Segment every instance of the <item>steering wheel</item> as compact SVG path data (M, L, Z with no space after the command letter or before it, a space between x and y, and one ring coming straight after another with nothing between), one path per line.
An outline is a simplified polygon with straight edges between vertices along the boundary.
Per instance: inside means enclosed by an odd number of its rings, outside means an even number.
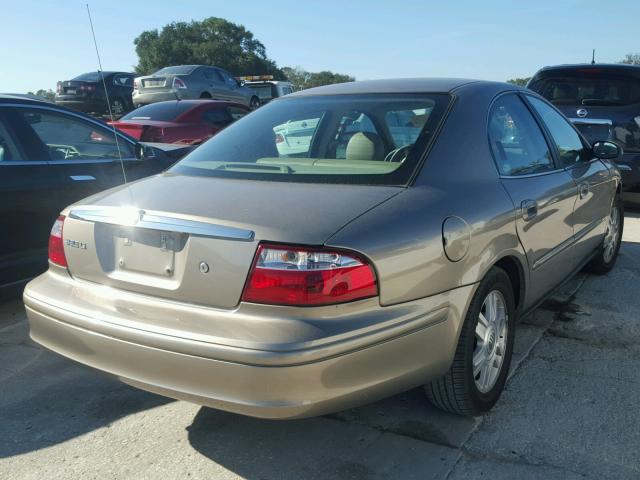
M64 159L76 158L80 156L80 152L73 146L69 145L49 145L50 150L54 153L60 154L64 155Z
M395 149L389 152L385 157L384 162L395 162L401 156L403 157L399 161L401 164L408 156L409 150L412 145L406 145Z

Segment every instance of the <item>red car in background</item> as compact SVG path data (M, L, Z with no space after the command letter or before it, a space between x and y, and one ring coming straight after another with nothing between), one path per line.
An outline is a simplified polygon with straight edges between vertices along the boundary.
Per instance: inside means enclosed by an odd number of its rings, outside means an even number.
M139 108L125 115L118 120L109 123L121 131L141 141L148 142L190 144L200 144L239 118L250 112L249 108L241 104L230 102L205 99L198 100L176 100L153 103Z

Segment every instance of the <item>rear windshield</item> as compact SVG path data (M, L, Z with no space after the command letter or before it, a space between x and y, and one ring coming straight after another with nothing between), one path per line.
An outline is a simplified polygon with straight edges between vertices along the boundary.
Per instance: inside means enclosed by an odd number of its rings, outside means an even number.
M121 120L144 120L167 121L173 121L182 114L194 106L193 105L180 101L169 101L150 104L139 108L130 112L121 118Z
M188 75L195 70L196 66L173 66L169 67L166 67L159 70L152 74L155 76L160 75L167 75L171 74L180 75Z
M249 88L257 94L260 99L271 99L273 95L272 90L272 84L246 84L245 86Z
M218 134L187 156L172 168L171 172L190 175L262 180L325 183L404 185L409 181L442 118L450 97L444 94L368 94L360 95L313 96L288 98L270 103L238 121Z
M640 79L604 75L590 76L585 75L579 77L575 76L563 76L545 79L536 82L529 87L557 105L567 104L580 105L627 105L640 102Z
M97 82L101 80L101 78L98 72L88 72L90 73L85 73L78 76L72 79L74 81Z

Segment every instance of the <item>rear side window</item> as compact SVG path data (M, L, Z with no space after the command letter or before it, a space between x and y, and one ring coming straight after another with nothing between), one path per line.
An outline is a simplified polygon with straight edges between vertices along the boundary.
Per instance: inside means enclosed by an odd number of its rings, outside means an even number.
M502 175L513 176L541 173L555 169L551 154L541 129L528 109L520 98L515 94L501 96L494 104L491 110L488 129L490 144L499 170Z
M563 166L570 166L581 161L582 157L587 157L585 148L579 136L566 119L553 108L540 99L531 96L527 96L529 101L541 117L550 132L558 151Z
M153 103L139 108L130 112L121 118L121 120L144 120L167 121L173 121L192 107L194 105L180 101L169 101L163 102Z

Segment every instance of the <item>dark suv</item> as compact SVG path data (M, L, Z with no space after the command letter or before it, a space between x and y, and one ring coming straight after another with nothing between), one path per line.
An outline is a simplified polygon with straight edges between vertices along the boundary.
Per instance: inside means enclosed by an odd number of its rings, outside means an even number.
M590 142L607 138L621 146L624 151L623 157L616 161L623 177L624 198L626 202L640 205L640 66L617 64L582 64L546 67L538 71L529 82L528 87L548 99L570 119Z
M106 87L113 115L118 117L133 109L132 95L133 89L133 81L135 77L134 73L106 71L96 71L82 74L72 79L58 82L55 97L55 103L67 107L87 113L107 114L109 110L105 93ZM100 76L104 76L104 83Z

